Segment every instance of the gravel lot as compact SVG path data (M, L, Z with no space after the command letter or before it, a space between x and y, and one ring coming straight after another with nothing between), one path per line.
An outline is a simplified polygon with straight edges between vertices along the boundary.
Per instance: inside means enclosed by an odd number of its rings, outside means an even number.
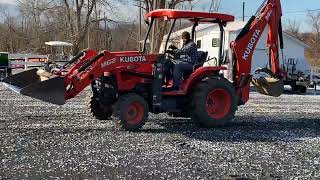
M6 89L1 84L0 89L0 179L145 179L220 179L226 176L236 176L251 179L320 179L320 96L308 95L284 95L280 98L272 98L252 93L250 102L238 110L234 123L227 127L212 129L201 128L188 119L174 119L163 114L159 115L150 115L150 119L141 132L133 133L118 130L114 121L98 121L87 115L84 105L85 92L75 99L60 107L48 104L19 95Z

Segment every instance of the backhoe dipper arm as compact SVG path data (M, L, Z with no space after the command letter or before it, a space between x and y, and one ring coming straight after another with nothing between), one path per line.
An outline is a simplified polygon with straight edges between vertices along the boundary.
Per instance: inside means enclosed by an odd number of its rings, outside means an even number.
M269 28L268 31L267 46L269 50L270 64L272 72L279 78L281 78L281 71L279 63L279 44L283 48L281 20L282 13L280 0L266 0L258 10L256 15L251 17L251 18L247 24L240 33L234 42L231 43L231 47L233 51L235 61L234 66L234 84L238 90L238 94L242 99L243 103L249 100L249 89L251 77L251 67L252 57L257 44L268 24ZM280 44L279 41L279 36L280 38Z

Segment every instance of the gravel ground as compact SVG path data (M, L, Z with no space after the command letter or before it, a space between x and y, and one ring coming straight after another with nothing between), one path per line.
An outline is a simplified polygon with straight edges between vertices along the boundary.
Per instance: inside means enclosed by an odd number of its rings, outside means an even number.
M0 179L136 179L221 179L225 176L236 176L251 179L320 179L320 96L308 95L284 95L280 98L272 98L252 93L250 102L238 110L234 123L227 127L211 129L200 128L189 119L174 119L163 114L157 115L150 114L150 118L142 131L136 133L120 131L113 121L98 121L87 115L84 105L85 92L63 106L55 106L16 94L0 86Z

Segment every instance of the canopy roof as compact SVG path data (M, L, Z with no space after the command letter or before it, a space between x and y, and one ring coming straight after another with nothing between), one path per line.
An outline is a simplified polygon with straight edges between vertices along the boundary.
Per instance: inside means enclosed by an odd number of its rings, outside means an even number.
M147 20L149 18L159 18L178 19L189 19L190 21L207 22L207 23L212 22L218 21L225 22L229 22L234 21L235 17L231 15L219 13L199 12L191 11L187 11L172 9L159 9L152 11L145 15L145 19Z
M48 41L50 42L45 42L46 45L53 46L61 46L70 47L74 45L72 44L67 42L59 41Z

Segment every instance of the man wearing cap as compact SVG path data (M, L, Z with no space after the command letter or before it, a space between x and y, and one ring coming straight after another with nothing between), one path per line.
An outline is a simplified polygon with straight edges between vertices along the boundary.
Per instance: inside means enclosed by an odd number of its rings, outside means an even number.
M180 85L183 75L184 71L191 70L193 69L193 66L198 58L197 45L191 40L190 33L185 31L184 33L183 31L181 38L183 42L183 46L181 49L177 49L177 48L171 45L169 48L173 49L173 53L175 56L175 60L173 60L174 65L173 70L173 90L179 90Z

